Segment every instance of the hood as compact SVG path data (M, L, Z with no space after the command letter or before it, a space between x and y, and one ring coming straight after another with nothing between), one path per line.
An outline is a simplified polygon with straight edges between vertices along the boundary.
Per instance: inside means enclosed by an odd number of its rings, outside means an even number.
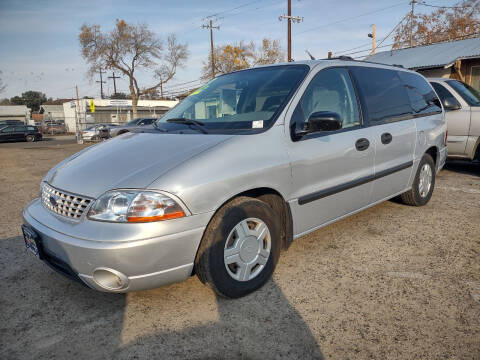
M60 163L47 174L44 180L56 188L81 195L97 198L106 191L117 188L145 188L163 174L192 157L228 139L231 135L168 134L153 133L129 133L105 142L100 143L84 150Z

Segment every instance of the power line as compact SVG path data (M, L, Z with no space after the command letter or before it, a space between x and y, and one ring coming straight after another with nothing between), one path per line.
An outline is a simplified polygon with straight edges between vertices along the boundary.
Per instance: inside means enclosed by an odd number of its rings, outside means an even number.
M216 18L220 15L226 13L237 10L238 9L257 3L263 0L256 0L258 1L253 1L239 5L233 8L221 11L207 16L202 19L203 20L214 18Z
M419 2L416 4L428 7L436 8L451 9L463 9L469 6L441 6L433 5L422 2Z
M380 12L396 7L405 5L404 1L401 3L382 8L369 12L364 13L354 16L328 23L299 32L297 35L300 34L316 30L320 28L332 25L351 20L361 17Z
M469 38L480 35L480 32L476 33L474 33L466 34L446 40L439 41L426 44L420 46L426 46L431 45L459 40L463 40L464 39ZM364 50L363 50L346 54L344 55L347 56L352 55L368 51L370 51L370 49L366 49ZM395 42L385 45L376 47L379 48L383 48L395 45L397 43ZM399 50L408 49L412 47L408 47L404 48L392 49L393 50ZM354 59L364 57L367 55L362 55L364 56L354 57ZM406 41L401 42L404 43L408 41ZM421 38L416 38L417 40ZM445 33L447 32L442 32Z

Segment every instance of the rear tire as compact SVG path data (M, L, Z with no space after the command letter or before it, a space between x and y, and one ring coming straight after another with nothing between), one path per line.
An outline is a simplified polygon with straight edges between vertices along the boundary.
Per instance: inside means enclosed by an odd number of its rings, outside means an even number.
M271 277L278 261L281 247L281 223L271 207L267 204L257 199L246 197L238 197L223 206L214 216L207 227L198 251L195 262L195 273L202 282L210 285L218 295L229 298L238 298L246 295L256 290L265 284Z
M27 135L26 137L26 141L29 142L34 142L35 140L35 136L33 135Z
M433 193L435 182L435 164L432 158L429 154L424 154L419 164L412 186L410 190L400 195L400 199L404 204L412 206L422 206L428 203Z

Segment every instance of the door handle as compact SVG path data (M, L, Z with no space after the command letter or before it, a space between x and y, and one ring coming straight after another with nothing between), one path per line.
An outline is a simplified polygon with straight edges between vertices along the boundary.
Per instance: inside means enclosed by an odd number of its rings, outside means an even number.
M384 144L388 144L392 141L393 137L390 133L383 133L381 136L381 142Z
M367 149L369 147L370 143L368 139L364 138L361 138L356 141L355 146L358 151L363 151Z

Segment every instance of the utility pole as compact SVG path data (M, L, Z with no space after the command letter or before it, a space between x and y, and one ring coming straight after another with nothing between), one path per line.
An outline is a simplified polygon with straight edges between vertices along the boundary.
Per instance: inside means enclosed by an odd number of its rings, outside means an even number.
M160 96L162 100L163 98L163 82L161 76L160 77Z
M375 44L376 38L376 26L374 23L372 26L372 33L370 33L369 32L368 37L372 38L372 49L371 53L372 55L375 54L376 46L376 42Z
M79 121L79 116L80 106L78 90L78 86L77 85L75 86L76 90L76 99L75 118L76 138L78 143L80 143L81 139L80 140Z
M106 72L103 72L101 68L99 69L100 77L100 81L96 81L96 83L100 83L101 95L101 99L104 99L103 86L104 83L106 83L102 78L102 74Z
M416 1L417 0L412 0L411 2L411 6L410 23L410 47L412 47L414 46L413 33L413 28L414 12L414 8Z
M202 28L208 28L210 31L210 35L211 55L211 65L212 79L215 78L215 60L214 53L213 34L213 29L215 29L219 30L221 28L218 26L213 26L213 21L211 18L209 21L209 24L205 25L202 25Z
M114 94L116 94L117 93L116 88L116 79L117 79L121 78L119 76L115 76L114 72L112 72L112 76L107 77L110 79L113 79L114 89Z
M292 16L291 13L291 0L287 0L287 15L283 15L279 16L279 21L282 21L283 19L287 19L287 51L287 58L288 62L289 62L293 61L292 56L291 35L291 25L292 21L295 22L299 23L303 21L303 17L297 16Z

